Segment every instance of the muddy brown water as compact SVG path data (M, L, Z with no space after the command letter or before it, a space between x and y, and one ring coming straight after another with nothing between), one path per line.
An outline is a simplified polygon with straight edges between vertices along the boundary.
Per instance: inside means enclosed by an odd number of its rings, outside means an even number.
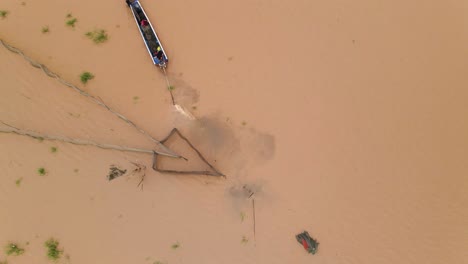
M468 79L466 75L468 56L468 6L462 1L427 1L423 3L402 1L246 1L222 2L211 0L177 2L164 0L142 2L164 45L170 59L168 71L181 103L198 118L194 121L186 120L173 110L162 74L151 64L130 13L123 1L48 1L2 1L0 9L11 11L5 19L0 19L0 37L77 85L81 71L90 71L96 75L84 88L127 116L160 140L176 126L226 175L228 179L167 175L148 170L143 192L137 187L138 177L121 177L110 182L105 178L111 163L131 170L131 161L151 166L151 155L119 152L0 134L0 246L15 240L27 249L23 256L6 258L11 263L48 263L42 243L50 237L58 238L71 263L300 263L468 263L468 194L468 118ZM18 56L0 47L0 119L13 125L38 131L134 147L151 148L151 142L114 116L59 84L28 64ZM309 256L293 237L304 229L320 241L318 254ZM109 41L97 46L83 35L94 28L105 28L109 34ZM256 240L253 236L251 204L242 187L247 186L256 192ZM74 29L65 26L67 12L79 19ZM47 174L41 177L35 170L46 168ZM51 31L44 35L40 29L47 24ZM175 243L181 244L177 250L170 247ZM7 257L1 250L0 262Z

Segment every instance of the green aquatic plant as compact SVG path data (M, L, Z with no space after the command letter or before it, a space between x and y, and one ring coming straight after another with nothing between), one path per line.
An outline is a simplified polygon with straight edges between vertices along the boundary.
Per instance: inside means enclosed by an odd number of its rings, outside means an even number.
M90 80L94 78L94 75L92 73L88 72L84 72L80 75L80 79L83 84L85 84Z
M243 244L247 244L249 240L248 240L246 236L243 236L241 242Z
M0 10L0 17L2 18L6 18L9 13L9 11L4 10Z
M20 178L16 180L15 183L18 188L20 186L23 179L24 178Z
M23 254L25 250L22 248L17 245L19 244L13 243L9 243L6 247L5 251L6 255L10 256L11 255L18 256Z
M43 176L47 173L45 169L46 168L41 167L37 169L37 173L41 176Z
M174 243L171 247L173 249L178 249L180 247L180 243L178 242Z
M97 30L87 32L85 35L92 40L97 44L102 43L108 40L108 35L105 30L101 29L97 29Z
M48 33L49 31L49 27L48 26L44 26L44 28L43 26L41 30L42 32L43 33Z
M59 242L56 240L52 238L51 238L44 243L46 244L44 244L47 249L47 255L49 259L54 260L58 260L61 256L63 254L63 250L59 249Z
M66 21L66 25L74 28L75 26L76 21L77 23L77 18L72 18Z

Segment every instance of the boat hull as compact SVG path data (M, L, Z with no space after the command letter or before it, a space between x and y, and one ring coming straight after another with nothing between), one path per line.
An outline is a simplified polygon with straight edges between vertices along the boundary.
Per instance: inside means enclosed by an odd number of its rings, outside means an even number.
M132 0L134 1L127 0L126 2L131 10L140 33L151 59L154 64L162 68L166 67L169 60L165 51L157 34L146 13L138 0Z

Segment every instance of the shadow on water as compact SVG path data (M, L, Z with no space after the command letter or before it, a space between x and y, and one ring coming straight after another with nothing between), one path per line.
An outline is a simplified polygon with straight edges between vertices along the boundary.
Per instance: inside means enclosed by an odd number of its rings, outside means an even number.
M263 132L259 132L255 129L238 126L233 125L228 119L224 118L219 114L212 114L212 115L199 118L195 120L187 120L179 119L176 125L187 137L203 154L208 160L231 179L252 178L249 174L249 170L254 167L265 163L273 158L275 154L275 139L273 135Z
M245 200L251 193L255 193L256 196L261 195L265 182L250 174L253 168L264 164L274 158L276 150L275 136L266 132L259 131L255 128L243 125L234 125L229 118L223 117L220 113L216 113L193 120L189 120L183 116L176 112L174 117L174 126L180 129L187 138L191 141L193 145L201 151L207 160L211 163L219 170L226 175L230 182L226 192L233 200L236 204ZM177 104L180 104L190 110L199 100L200 96L199 92L183 80L181 75L170 74L171 82L174 86L173 94ZM183 150L174 146L179 152ZM249 190L248 194L245 190Z

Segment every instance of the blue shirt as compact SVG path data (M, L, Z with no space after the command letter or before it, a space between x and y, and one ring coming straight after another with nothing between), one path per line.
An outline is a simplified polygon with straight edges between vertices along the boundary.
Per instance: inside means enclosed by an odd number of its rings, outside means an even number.
M156 56L154 57L153 58L154 63L159 65L161 63L161 59L160 61Z

